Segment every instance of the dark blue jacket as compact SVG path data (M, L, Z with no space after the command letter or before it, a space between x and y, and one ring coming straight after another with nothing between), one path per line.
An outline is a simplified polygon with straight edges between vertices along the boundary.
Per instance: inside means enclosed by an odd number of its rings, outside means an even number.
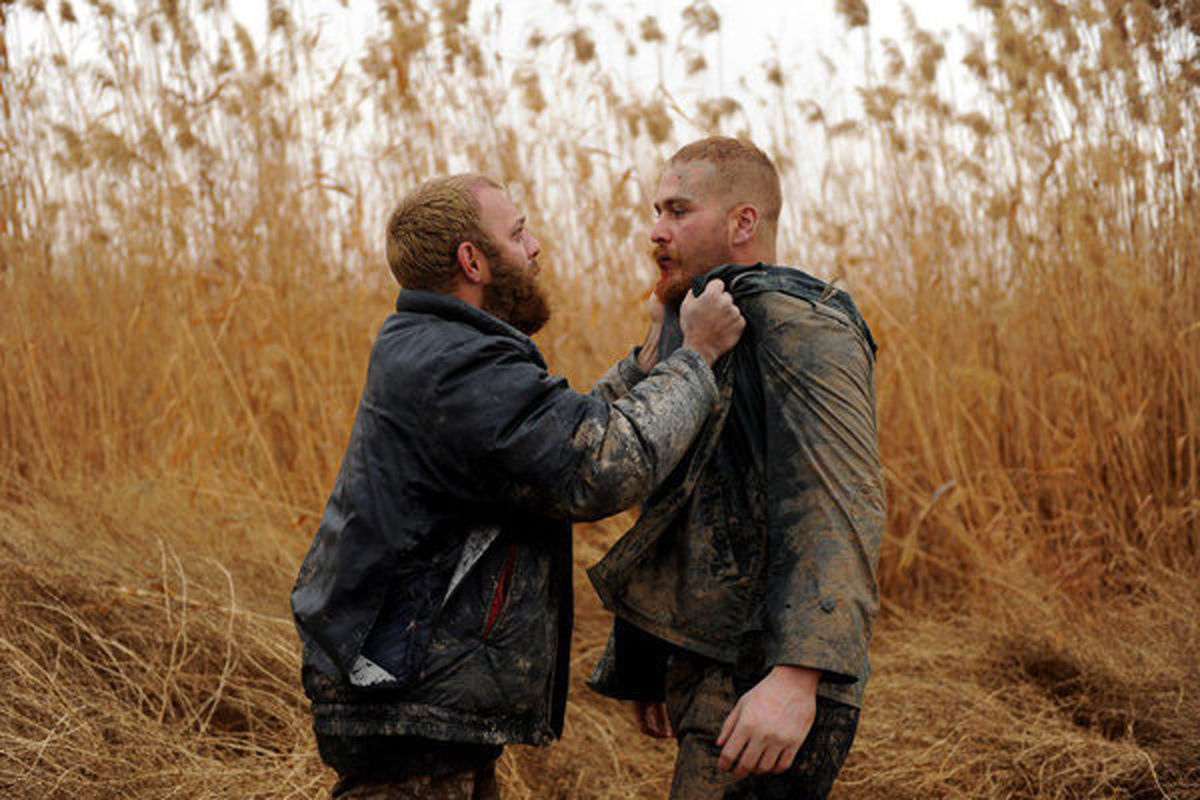
M449 295L404 290L372 347L365 388L341 468L316 535L292 593L292 609L304 647L304 682L319 733L415 735L450 741L541 743L562 732L571 624L571 520L603 517L641 501L674 468L719 401L712 372L696 352L683 349L631 389L621 370L613 368L588 396L571 391L565 380L551 374L532 340L495 318Z

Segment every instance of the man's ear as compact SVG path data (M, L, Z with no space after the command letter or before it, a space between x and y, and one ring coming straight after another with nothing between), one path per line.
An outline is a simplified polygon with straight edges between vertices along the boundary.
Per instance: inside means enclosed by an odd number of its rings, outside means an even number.
M463 279L469 284L483 284L489 275L487 259L483 252L471 242L465 241L458 246L456 253L456 260Z
M754 240L756 234L759 220L758 211L753 205L747 204L737 205L730 213L729 218L731 245L744 245Z

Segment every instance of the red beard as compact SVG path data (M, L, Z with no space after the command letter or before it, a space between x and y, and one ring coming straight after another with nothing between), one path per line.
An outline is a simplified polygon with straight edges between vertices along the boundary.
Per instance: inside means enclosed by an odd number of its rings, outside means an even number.
M691 284L690 278L674 269L669 275L660 273L659 277L654 289L655 295L664 306L677 307L682 303Z
M676 307L680 305L685 297L691 282L690 278L680 266L672 253L663 246L654 247L652 258L659 269L659 275L654 290L655 295L664 306ZM672 258L672 268L668 271L663 271L660 265L663 258Z

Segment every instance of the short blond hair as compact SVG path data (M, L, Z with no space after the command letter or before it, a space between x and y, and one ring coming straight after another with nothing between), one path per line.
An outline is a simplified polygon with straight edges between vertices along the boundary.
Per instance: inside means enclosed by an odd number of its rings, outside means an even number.
M453 288L457 274L457 251L462 242L471 242L492 259L497 252L495 245L482 229L480 221L480 206L475 192L482 187L503 188L495 181L480 174L464 173L429 180L402 198L391 213L386 230L386 256L389 267L399 284L404 288L446 292Z
M730 200L730 206L748 202L757 208L761 217L773 232L777 227L782 205L781 181L777 168L766 154L750 141L737 138L714 136L693 142L680 149L667 161L667 166L704 162L711 164L716 172L717 186L713 191Z

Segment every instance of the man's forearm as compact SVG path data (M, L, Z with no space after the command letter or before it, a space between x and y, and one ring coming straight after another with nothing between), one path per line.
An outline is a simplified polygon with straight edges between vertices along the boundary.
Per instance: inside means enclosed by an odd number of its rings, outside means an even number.
M644 341L635 351L638 366L644 373L648 373L659 360L660 346L662 331L661 321L659 325L652 325Z
M596 415L582 423L572 439L582 452L577 473L570 478L565 499L568 515L577 519L595 519L625 509L644 499L678 464L718 401L719 394L714 375L704 358L692 349L682 348L660 364L621 398L607 405L605 416Z
M622 397L648 374L658 362L662 327L660 323L651 326L643 343L633 348L631 353L619 361L606 371L592 388L591 394L609 402L614 402Z
M594 385L589 393L593 396L610 403L615 402L623 397L646 376L649 370L643 370L640 365L639 349L635 348L632 353L628 354L606 371Z

